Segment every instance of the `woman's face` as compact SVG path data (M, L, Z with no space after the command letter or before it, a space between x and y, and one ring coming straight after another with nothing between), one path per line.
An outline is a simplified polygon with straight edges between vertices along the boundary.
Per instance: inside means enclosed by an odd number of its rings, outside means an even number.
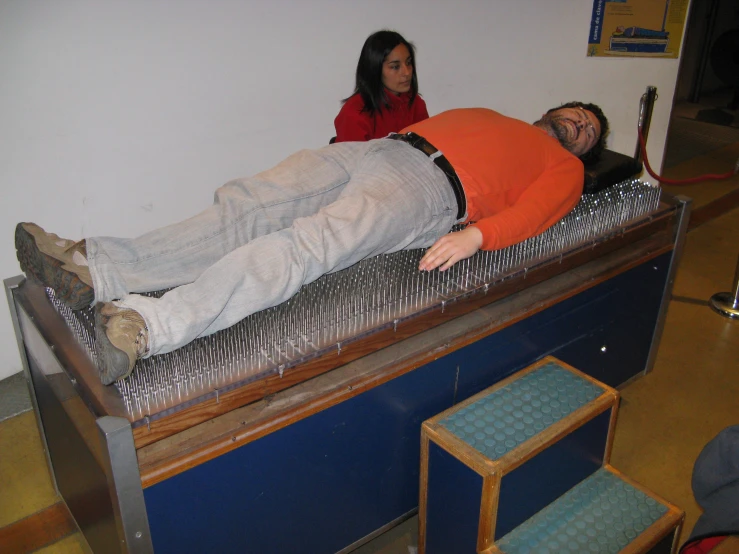
M382 72L382 82L385 87L396 95L407 92L411 89L413 70L412 58L408 49L404 44L398 44L386 57L383 63Z

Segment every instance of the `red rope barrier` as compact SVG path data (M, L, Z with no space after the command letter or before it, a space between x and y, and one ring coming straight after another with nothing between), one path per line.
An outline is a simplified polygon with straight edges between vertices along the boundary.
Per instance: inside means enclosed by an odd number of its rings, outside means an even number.
M641 129L638 129L638 135L640 147L645 168L650 175L661 183L675 185L683 185L690 184L707 180L722 180L731 178L739 172L739 159L734 170L723 174L709 174L681 180L667 179L655 173L650 166L648 161L645 143Z

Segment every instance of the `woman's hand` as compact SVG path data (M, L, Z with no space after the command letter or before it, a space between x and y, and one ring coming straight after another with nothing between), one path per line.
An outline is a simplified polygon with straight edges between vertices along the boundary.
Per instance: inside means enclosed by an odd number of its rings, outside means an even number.
M461 260L468 258L474 254L480 249L483 240L482 233L475 226L469 226L460 231L447 234L437 240L426 252L419 264L419 270L426 271L430 271L440 266L440 271L445 271Z

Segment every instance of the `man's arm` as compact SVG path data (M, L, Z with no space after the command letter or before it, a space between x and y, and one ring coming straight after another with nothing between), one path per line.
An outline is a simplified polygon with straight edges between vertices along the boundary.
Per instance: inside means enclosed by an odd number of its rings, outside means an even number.
M495 250L504 248L540 234L565 216L575 207L581 198L584 176L582 163L578 159L569 156L547 170L525 190L514 205L494 215L481 220L456 233L452 233L440 238L426 253L419 264L419 269L428 271L438 267L444 271L459 261L470 257L480 249Z
M584 169L581 161L572 156L567 156L546 170L526 189L512 206L498 213L480 220L472 225L479 228L483 236L482 250L496 250L504 248L540 234L560 220L574 208L581 198L584 179Z
M481 247L483 240L483 236L479 229L473 226L468 226L463 230L445 235L436 241L427 251L421 260L419 266L419 270L426 271L430 271L440 266L440 271L445 271L459 261L470 257L476 253Z

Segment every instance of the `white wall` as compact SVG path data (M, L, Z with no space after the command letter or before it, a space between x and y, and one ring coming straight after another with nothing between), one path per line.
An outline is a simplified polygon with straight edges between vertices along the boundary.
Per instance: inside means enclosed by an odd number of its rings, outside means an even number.
M648 84L658 86L659 95L649 137L652 166L660 167L678 67L678 60L585 58L592 0L549 2L529 0L376 0L372 2L347 0L0 0L0 258L0 277L19 275L12 235L17 221L33 221L69 239L102 234L131 236L193 214L210 203L214 189L227 180L267 168L299 148L321 146L334 134L332 123L342 98L352 93L355 62L366 35L380 28L395 28L416 44L420 85L431 114L454 107L484 106L531 121L552 105L573 99L593 100L602 106L612 121L610 148L633 155L639 98ZM0 302L0 379L21 369L4 294Z

